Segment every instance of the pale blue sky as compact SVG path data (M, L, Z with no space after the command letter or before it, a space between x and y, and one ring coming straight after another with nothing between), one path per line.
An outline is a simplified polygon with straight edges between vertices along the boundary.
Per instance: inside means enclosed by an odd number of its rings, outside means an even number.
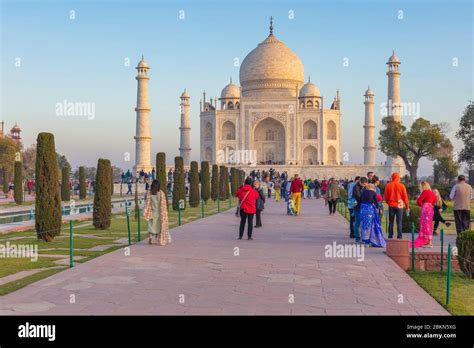
M401 60L401 101L420 103L422 116L434 122L450 122L453 142L459 118L473 93L472 58L473 13L471 1L348 1L129 1L1 1L1 116L8 129L16 122L22 127L25 146L33 143L39 131L55 133L57 150L67 156L74 166L83 164L95 166L98 157L110 158L115 165L125 168L134 164L134 149L136 85L134 68L143 53L150 66L150 92L152 136L152 152L165 151L170 161L178 154L179 134L179 96L185 87L191 95L192 159L199 160L199 100L204 89L209 97L219 96L231 76L238 83L238 67L234 66L234 57L241 59L268 35L268 17L273 16L276 36L286 43L303 60L306 75L319 87L326 101L331 100L339 87L342 101L342 151L348 152L352 163L360 163L363 159L363 124L364 115L363 94L369 83L374 92L377 133L380 129L380 104L387 99L386 61L394 48ZM85 117L58 117L55 112L55 104L64 101L95 103L95 119L89 120ZM425 160L419 174L429 174L432 166ZM132 153L131 162L124 162L125 152ZM349 58L349 66L343 67L344 57ZM21 67L15 67L16 58L21 58ZM129 67L123 64L128 57L132 63ZM75 12L75 20L69 18L71 9ZM458 58L459 66L453 66L453 58ZM403 10L403 19L398 19L399 10ZM186 19L178 19L182 9ZM289 19L289 11L294 11L294 19ZM385 155L378 153L378 159L382 161ZM403 120L410 125L411 118Z

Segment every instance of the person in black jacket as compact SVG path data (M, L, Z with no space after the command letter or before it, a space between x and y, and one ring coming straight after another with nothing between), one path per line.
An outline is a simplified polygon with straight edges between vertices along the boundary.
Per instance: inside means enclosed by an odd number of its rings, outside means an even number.
M265 199L265 195L263 190L258 180L254 180L254 189L258 192L259 196L256 203L257 212L256 213L256 223L255 228L262 227L261 217L261 213L264 209Z

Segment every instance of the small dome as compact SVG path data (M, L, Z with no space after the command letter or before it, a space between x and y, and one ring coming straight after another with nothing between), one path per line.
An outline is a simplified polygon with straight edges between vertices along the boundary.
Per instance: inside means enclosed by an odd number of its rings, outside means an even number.
M221 99L236 98L240 98L240 88L236 85L231 82L226 86L225 86L221 93Z
M181 98L190 98L190 97L187 91L186 92L186 88L181 95Z
M149 66L145 61L143 55L142 58L138 64L137 68L149 68Z
M395 52L394 50L391 56L388 61L388 63L401 63L398 57L395 53Z
M308 82L300 89L299 96L300 98L307 97L320 97L320 91L318 87L314 84L310 82Z
M16 122L15 124L12 128L11 130L13 131L14 130L20 130L20 128Z

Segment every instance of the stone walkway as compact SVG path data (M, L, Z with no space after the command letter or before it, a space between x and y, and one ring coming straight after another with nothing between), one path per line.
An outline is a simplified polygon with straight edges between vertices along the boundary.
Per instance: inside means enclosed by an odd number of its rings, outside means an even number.
M238 219L233 216L234 209L193 222L172 230L173 243L166 247L146 245L146 241L131 247L129 256L121 249L54 275L0 298L0 314L77 314L81 315L118 314L255 314L378 315L448 315L446 311L379 249L366 249L364 261L359 261L355 258L325 258L325 245L349 243L347 222L341 215L329 216L322 200L304 200L302 213L299 217L286 216L285 203L271 200L266 206L263 216L264 228L254 229L254 241L237 240Z

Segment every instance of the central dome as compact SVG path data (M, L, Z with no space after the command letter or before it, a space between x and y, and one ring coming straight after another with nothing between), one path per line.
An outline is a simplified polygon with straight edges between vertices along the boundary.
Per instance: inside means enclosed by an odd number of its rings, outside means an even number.
M251 90L266 89L286 89L291 90L294 95L296 86L300 87L304 82L304 68L303 64L297 55L286 45L272 34L271 34L247 55L243 61L240 68L240 82L243 92Z

